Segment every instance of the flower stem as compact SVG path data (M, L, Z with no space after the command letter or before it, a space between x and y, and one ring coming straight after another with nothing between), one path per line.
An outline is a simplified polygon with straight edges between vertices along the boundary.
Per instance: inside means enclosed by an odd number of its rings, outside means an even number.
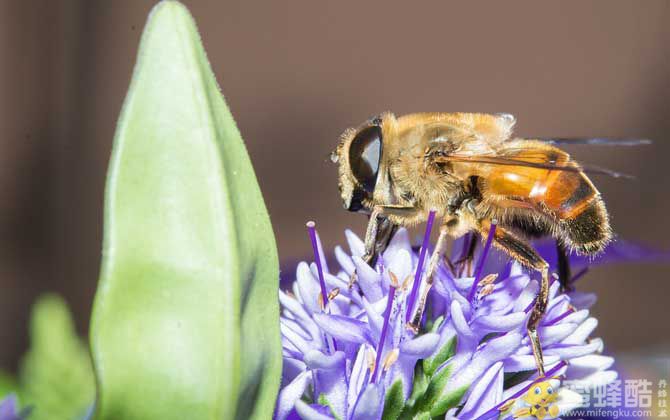
M428 217L427 222L418 262L412 289L408 299L406 318L406 322L409 322L411 318L414 305L419 288L423 270L423 266L425 259L430 239L430 236L436 213L436 210L430 210Z
M493 239L496 231L497 224L496 220L492 220L490 226L489 232L485 246L481 256L480 257L475 274L475 277L472 286L468 295L468 301L473 302L477 289L478 284L481 279L482 274L484 265L486 261L487 256L492 244Z

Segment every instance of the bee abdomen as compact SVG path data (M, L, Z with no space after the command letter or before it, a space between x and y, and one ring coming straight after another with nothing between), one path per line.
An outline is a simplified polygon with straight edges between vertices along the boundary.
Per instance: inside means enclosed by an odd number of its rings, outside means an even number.
M602 199L596 194L581 202L579 206L565 218L561 220L561 224L563 233L562 238L566 245L581 254L596 254L602 251L611 239L612 234L607 213Z

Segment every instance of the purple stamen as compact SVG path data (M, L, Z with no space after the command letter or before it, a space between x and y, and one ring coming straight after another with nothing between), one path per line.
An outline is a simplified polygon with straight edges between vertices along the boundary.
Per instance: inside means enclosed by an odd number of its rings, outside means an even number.
M572 279L570 279L568 283L569 285L573 285L576 282L588 272L588 267L585 267L572 277Z
M420 251L418 263L412 288L408 300L406 318L406 322L409 322L411 318L415 300L419 289L425 258L430 239L430 235L436 212L435 210L431 210L428 216L425 233Z
M545 373L545 376L536 378L533 382L523 388L509 398L503 401L492 408L476 419L477 420L486 420L499 417L500 412L498 410L510 401L518 398L528 391L533 385L537 383L552 377L556 372L568 364L566 361L561 361L555 366L551 369Z
M315 222L310 221L306 224L314 253L315 263L316 263L320 286L324 312L329 302L327 294L320 253L317 238L317 234L315 228ZM326 341L331 353L337 350L337 343L333 338L326 335Z
M555 318L551 320L546 323L547 326L556 324L574 312L574 309L570 308L568 310Z
M494 219L491 223L486 243L482 254L480 257L477 267L474 281L472 286L468 295L468 301L473 302L477 289L478 284L481 278L485 261L492 244L493 239L496 231L497 223Z
M525 313L528 313L534 306L536 302L536 301L535 297L530 303L524 310Z
M382 353L385 341L390 320L391 313L396 289L391 283L389 291L389 294L386 307L384 314L384 321L381 333L379 342L377 346L376 353L376 357L375 361L374 370L371 375L370 383L375 383L380 375L378 371L379 369L380 360L382 359Z
M311 221L306 223L312 246L320 284L322 300L325 309L328 303L328 299L323 271L321 259L318 247L317 234L315 228L315 222Z

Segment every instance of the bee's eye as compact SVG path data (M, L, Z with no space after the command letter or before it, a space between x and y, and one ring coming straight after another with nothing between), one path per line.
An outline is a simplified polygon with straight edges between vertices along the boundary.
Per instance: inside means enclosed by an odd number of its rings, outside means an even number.
M382 134L381 127L377 126L371 126L359 131L352 141L349 150L349 158L350 166L354 176L360 184L367 192L372 193L377 179L382 149Z
M553 389L552 387L548 387L547 392L547 393L551 395L552 393L553 395Z
M536 387L534 390L534 392L537 396L538 395L542 392L541 391L540 387Z

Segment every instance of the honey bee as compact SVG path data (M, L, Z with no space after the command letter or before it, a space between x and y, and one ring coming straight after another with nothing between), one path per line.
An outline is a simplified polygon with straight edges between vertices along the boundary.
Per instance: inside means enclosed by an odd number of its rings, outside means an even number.
M408 327L418 332L428 293L439 262L445 258L448 237L456 238L473 231L486 238L494 223L493 244L523 265L541 273L541 285L527 328L539 373L544 376L543 358L537 327L546 309L549 284L549 265L528 242L529 238L549 236L557 240L565 264L567 250L589 255L602 251L612 237L608 214L600 194L586 174L587 170L556 146L561 140L534 140L511 137L516 118L509 114L449 113L416 113L397 118L388 112L370 119L360 126L346 130L330 159L339 164L339 191L345 207L348 211L365 213L370 216L365 238L364 260L372 266L399 226L411 226L425 222L430 211L436 211L439 236L429 262L421 294ZM617 176L622 175L595 167L594 172Z

